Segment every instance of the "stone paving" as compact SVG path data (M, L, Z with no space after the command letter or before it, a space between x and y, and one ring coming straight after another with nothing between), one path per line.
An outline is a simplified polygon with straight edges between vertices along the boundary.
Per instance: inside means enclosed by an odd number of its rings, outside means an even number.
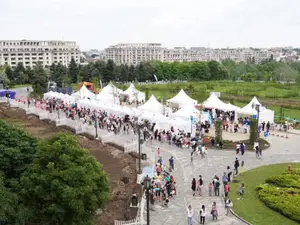
M151 224L160 225L160 224L171 225L171 224L180 225L187 224L187 218L186 207L191 204L194 209L194 221L197 225L199 222L199 213L201 205L205 205L207 209L206 224L238 225L239 224L244 224L231 215L227 217L225 213L224 203L220 197L209 197L207 193L207 184L212 181L212 176L217 175L221 178L223 173L228 165L232 168L236 156L235 151L209 150L208 153L208 157L203 159L199 156L195 157L192 164L190 160L190 150L186 149L182 149L156 142L152 146L153 151L159 146L161 149L161 155L166 162L172 154L175 159L175 171L172 173L175 178L177 190L177 194L176 198L171 200L169 208L165 209L156 204L155 211L151 213ZM297 143L300 143L300 137L296 135L290 135L290 139L285 139L274 137L269 137L269 140L272 144L270 148L263 152L263 157L258 160L253 152L246 152L244 156L238 155L240 162L244 160L245 162L245 171L263 165L287 162L300 162L300 156L299 151L297 148ZM203 196L192 196L191 185L192 178L198 178L200 174L203 177L205 190ZM219 216L218 221L212 221L211 217L209 214L213 200L216 201L219 212Z

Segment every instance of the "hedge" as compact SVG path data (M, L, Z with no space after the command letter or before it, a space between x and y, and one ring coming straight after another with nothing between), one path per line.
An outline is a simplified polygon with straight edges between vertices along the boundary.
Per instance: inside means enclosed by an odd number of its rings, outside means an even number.
M297 222L300 222L300 170L295 170L292 172L287 172L280 175L272 176L266 180L267 184L261 185L257 187L258 197L269 207L287 217Z

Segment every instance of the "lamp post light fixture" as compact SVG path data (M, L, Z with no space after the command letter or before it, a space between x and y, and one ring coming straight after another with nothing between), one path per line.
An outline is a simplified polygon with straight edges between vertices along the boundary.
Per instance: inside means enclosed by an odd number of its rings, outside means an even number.
M146 194L147 210L147 225L150 225L150 193L149 191L151 187L151 180L148 175L147 175L144 180L144 189L146 190Z

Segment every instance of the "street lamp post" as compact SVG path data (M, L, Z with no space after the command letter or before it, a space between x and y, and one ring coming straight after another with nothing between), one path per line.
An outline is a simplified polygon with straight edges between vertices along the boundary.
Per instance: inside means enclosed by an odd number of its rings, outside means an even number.
M253 108L257 111L257 143L259 140L259 122L260 110L260 106L261 108L260 104L254 104L253 102L252 107Z
M136 128L137 126L138 140L138 154L139 158L138 165L139 163L138 167L139 169L138 174L141 174L141 145L140 141L141 143L140 136L140 126L137 121L137 125Z
M149 191L151 187L151 180L148 176L148 174L144 181L144 187L146 190L146 194L147 210L147 225L150 225L150 195Z

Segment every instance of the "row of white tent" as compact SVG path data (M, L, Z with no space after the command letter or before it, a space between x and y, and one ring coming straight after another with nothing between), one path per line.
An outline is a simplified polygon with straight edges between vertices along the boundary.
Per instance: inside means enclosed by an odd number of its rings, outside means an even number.
M128 98L129 102L137 99L139 101L145 100L145 94L137 90L132 83L127 90L123 91L110 83L110 84L103 88L101 92L96 95L90 91L83 85L80 90L72 95L72 96L54 92L49 92L45 94L45 97L54 97L71 102L80 102L86 104L93 108L108 108L116 114L117 111L122 110L119 114L127 114L138 117L142 115L144 119L151 118L149 119L162 121L166 118L164 115L168 114L169 118L179 118L185 121L190 121L191 117L200 119L200 114L202 117L206 114L201 114L200 111L195 108L198 102L187 95L184 90L180 90L178 94L165 102L167 102L167 107L162 104L152 95L147 102L135 109L131 109L127 107L120 107L119 105L121 96ZM256 97L251 100L249 104L242 108L222 102L213 92L207 100L202 103L202 108L215 109L226 111L234 111L236 117L246 115L257 116L257 112L253 105L260 105L260 122L267 121L274 122L274 111L268 110L260 104ZM179 108L178 112L172 113L171 107ZM202 118L201 121L206 120L208 118Z

